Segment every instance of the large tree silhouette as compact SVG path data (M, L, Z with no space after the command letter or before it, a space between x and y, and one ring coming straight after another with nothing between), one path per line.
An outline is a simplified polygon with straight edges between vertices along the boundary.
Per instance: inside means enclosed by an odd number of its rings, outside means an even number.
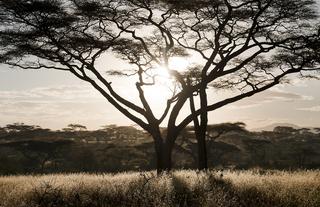
M208 111L215 110L225 105L265 90L278 84L289 74L300 72L300 77L315 77L309 73L304 74L305 71L318 70L318 63L319 59L317 46L318 38L317 29L310 25L315 24L316 14L311 8L313 1L257 1L187 1L184 5L180 2L170 2L175 6L188 12L178 17L177 35L175 39L179 45L186 49L195 51L203 58L204 63L200 68L197 78L197 94L199 98L199 110L196 111L193 97L190 95L190 109L192 114L183 121L181 125L184 126L183 122L188 123L192 118L195 128L195 132L198 143L198 169L207 169L206 139L208 116ZM236 89L241 93L213 104L208 104L207 95L208 85L217 88ZM195 117L200 114L200 120Z
M0 28L1 62L25 69L50 69L68 71L90 84L98 91L118 110L153 136L157 158L157 171L171 170L171 153L177 136L187 125L193 122L199 147L199 169L207 168L205 138L208 119L208 112L270 88L282 82L287 75L297 73L302 76L311 76L313 71L318 70L319 51L318 32L315 27L316 15L313 9L314 1L308 0L243 0L237 1L225 0L171 1L128 0L0 0L0 19L3 23ZM167 103L161 115L156 115L144 91L157 87L160 81L155 69L160 66L168 70L173 84L169 87L173 93L169 98L165 97ZM135 77L135 86L140 103L136 103L120 93L109 79L113 75L120 75L126 77ZM234 89L232 96L213 103L208 103L207 92L209 87ZM183 57L197 55L198 60L184 71L179 71L169 65L173 57ZM99 66L98 61L104 58L110 52L130 65L129 70L123 70L114 66ZM186 117L181 117L181 109L189 104L190 112ZM160 130L160 124L167 126L166 134Z

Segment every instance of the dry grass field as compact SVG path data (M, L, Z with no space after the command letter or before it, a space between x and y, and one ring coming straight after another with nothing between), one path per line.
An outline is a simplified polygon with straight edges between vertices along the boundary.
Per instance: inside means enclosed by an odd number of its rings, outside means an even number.
M154 172L131 172L115 174L69 174L33 176L8 176L0 177L0 207L60 207L64 206L68 207L123 206L164 206L242 206L246 207L281 206L295 206L316 207L320 207L320 171L296 171L292 172L280 171L263 171L259 170L243 171L225 171L221 177L221 172L212 171L204 173L194 171L184 170L162 175L158 177Z

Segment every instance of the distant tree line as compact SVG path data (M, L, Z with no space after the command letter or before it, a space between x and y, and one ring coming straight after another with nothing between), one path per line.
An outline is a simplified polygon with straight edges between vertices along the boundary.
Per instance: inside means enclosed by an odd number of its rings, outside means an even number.
M85 126L78 124L71 124L61 130L44 129L39 126L20 123L13 123L0 128L0 174L50 173L69 172L115 172L133 170L156 170L156 159L153 146L152 139L148 133L132 126L107 125L97 130L88 130ZM245 123L223 123L208 126L206 136L208 151L208 168L236 168L245 169L254 167L272 169L292 169L305 168L309 169L320 168L320 132L319 128L310 129L306 128L295 129L291 127L279 126L272 131L252 132L245 130ZM173 168L197 168L197 144L194 129L190 126L185 129L178 138L173 151ZM166 129L162 128L164 134Z

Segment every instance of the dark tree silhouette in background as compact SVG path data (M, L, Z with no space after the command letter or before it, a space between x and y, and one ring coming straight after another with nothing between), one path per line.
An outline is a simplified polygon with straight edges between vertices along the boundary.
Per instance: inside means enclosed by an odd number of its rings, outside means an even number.
M245 124L241 122L237 122L235 123L225 123L208 125L207 127L205 139L213 144L216 144L216 140L220 138L224 135L231 132L240 133L248 133L248 132L245 128ZM180 132L180 137L179 141L176 142L175 146L179 152L180 151L186 153L191 156L195 163L197 163L198 167L200 166L199 151L199 145L197 150L195 150L191 148L193 144L194 140L198 138L195 131L198 130L193 127L189 126ZM198 155L198 156L193 152L197 151ZM205 162L209 162L206 159ZM219 157L218 154L217 157Z
M41 129L41 127L36 125L27 125L23 123L15 123L11 124L7 124L3 129L8 133L21 133L26 132L33 131Z
M208 112L263 91L285 81L288 75L296 73L303 77L313 77L318 69L319 53L319 32L317 26L317 17L314 10L315 2L311 0L208 0L190 1L109 0L0 0L0 20L3 24L0 28L1 62L7 64L25 69L50 69L67 71L90 84L98 91L116 108L127 117L149 133L154 140L157 157L157 171L170 170L172 149L179 134L187 125L193 122L198 145L198 169L207 169L206 146L205 140L208 121ZM158 117L153 109L144 91L159 86L159 75L153 71L160 66L169 72L173 85L169 86L173 95L167 99L162 113ZM113 75L135 78L135 86L140 103L135 103L121 94L109 78ZM170 62L173 57L187 57L196 56L197 61L182 72L170 67ZM214 89L233 89L231 96L213 103L208 103L207 93L210 86ZM112 52L124 62L130 64L129 70L123 70L121 66L99 66L98 62ZM184 117L180 112L183 107L189 105L191 113ZM160 124L166 126L166 134L161 131Z
M56 161L57 163L62 154L60 149L67 147L72 144L72 141L68 140L58 140L49 142L47 141L42 141L31 140L27 141L16 141L8 143L2 144L1 143L1 147L9 147L14 149L22 153L24 157L28 160L29 166L26 167L32 168L32 163L39 164L39 166L34 166L36 167L35 171L39 170L39 172L43 173L45 168L45 166L49 161L51 165L52 164L56 165Z
M67 127L62 129L64 131L74 132L79 131L83 131L87 130L87 127L83 125L79 124L69 124Z

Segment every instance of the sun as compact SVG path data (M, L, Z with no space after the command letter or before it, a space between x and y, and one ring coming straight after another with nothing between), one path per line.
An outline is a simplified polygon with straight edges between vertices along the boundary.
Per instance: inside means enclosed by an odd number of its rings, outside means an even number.
M171 78L170 73L169 75L169 70L165 67L161 65L160 65L156 66L156 67L152 69L152 73L156 76L156 79L158 79L159 82L159 79L163 81L163 80L167 80Z
M172 70L180 71L181 72L186 71L188 67L190 64L190 63L187 58L179 57L172 57L171 59L170 57L169 64L169 68Z
M186 58L178 57L171 57L169 60L168 67L166 67L162 65L158 65L153 68L152 69L152 74L160 78L161 79L170 79L174 78L170 75L169 71L172 70L180 72L185 72L190 64L189 62Z
M155 102L159 103L159 101L165 101L165 104L168 98L171 98L174 92L175 85L176 80L174 78L169 72L169 70L174 70L180 72L186 71L188 67L189 63L187 59L179 57L172 57L169 61L168 67L164 67L163 65L158 65L151 69L151 73L155 78L155 85L154 85L150 87L146 90L146 94L148 98L151 102Z

